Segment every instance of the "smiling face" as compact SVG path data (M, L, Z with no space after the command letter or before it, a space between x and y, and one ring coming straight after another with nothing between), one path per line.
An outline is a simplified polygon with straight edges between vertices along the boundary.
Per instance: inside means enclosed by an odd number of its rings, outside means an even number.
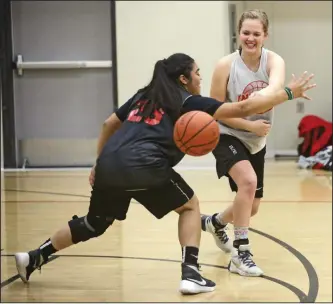
M249 54L254 54L260 52L261 49L268 35L268 24L269 26L268 18L265 12L258 10L250 10L243 13L239 21L238 29L239 31L239 35L242 51Z
M260 20L256 19L246 19L243 23L240 32L240 39L242 50L243 51L249 53L255 53L259 51L262 47L267 36L264 32L263 27L263 26Z

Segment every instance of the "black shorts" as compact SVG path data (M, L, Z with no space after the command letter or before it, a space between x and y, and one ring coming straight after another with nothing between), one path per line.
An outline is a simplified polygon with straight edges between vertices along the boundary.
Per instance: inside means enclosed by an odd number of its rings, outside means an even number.
M113 217L118 220L125 220L131 199L134 199L142 205L157 218L160 219L170 212L182 206L186 203L193 197L194 193L192 189L183 179L179 174L172 170L170 181L160 186L148 189L126 190L118 187L114 188L110 187L99 187L94 185L91 195L89 213L96 216L100 215ZM96 183L97 175L95 178L95 185Z
M228 173L233 166L238 162L244 160L248 160L251 164L256 174L257 178L257 189L255 195L256 198L263 198L264 176L264 166L265 162L266 146L256 154L251 154L245 146L240 140L233 136L222 134L220 137L220 141L218 145L213 152L216 160L216 168L218 177L227 176L229 180L230 187L232 191L237 192L237 185L229 175Z

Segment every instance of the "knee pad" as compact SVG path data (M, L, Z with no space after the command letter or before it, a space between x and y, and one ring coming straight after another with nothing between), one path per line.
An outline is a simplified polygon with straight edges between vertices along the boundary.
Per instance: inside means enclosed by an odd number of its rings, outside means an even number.
M88 215L84 217L73 216L72 220L68 222L71 232L72 237L72 241L75 245L80 242L84 242L92 238L97 237L101 235L106 231L108 227L112 225L114 218L93 216L88 213Z

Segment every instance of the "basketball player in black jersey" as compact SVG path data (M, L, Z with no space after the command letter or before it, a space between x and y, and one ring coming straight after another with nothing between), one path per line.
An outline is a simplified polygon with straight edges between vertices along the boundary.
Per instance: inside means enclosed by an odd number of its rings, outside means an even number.
M186 54L178 53L156 63L151 82L139 91L105 121L98 143L98 157L90 177L92 189L88 214L81 217L75 216L62 228L35 250L15 254L17 269L22 280L27 283L31 274L36 269L47 263L49 256L60 250L102 235L112 224L116 220L124 220L132 198L136 200L159 220L173 210L179 214L179 240L182 252L180 293L189 294L214 291L215 283L201 276L199 272L198 258L201 229L199 202L192 189L173 168L185 156L176 146L173 140L173 129L175 121L184 113L193 110L203 111L213 116L216 120L232 117L244 117L257 112L264 111L287 100L303 96L305 91L314 86L308 84L312 76L304 75L298 79L293 79L287 88L269 96L256 96L246 102L234 103L222 103L214 99L200 96L200 84L201 80L198 67L194 60Z

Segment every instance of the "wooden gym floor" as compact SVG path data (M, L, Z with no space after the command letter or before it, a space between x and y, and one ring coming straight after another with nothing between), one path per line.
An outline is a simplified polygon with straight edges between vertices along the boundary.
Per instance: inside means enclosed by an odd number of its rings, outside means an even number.
M247 278L228 273L226 269L229 258L217 248L211 235L203 232L199 259L203 274L217 283L216 292L191 296L182 296L178 292L181 253L177 238L177 214L173 213L158 221L138 204L132 203L126 221L116 223L101 237L57 253L57 258L33 274L29 284L23 284L17 276L13 255L17 251L26 251L35 248L48 238L57 229L64 225L75 214L82 216L87 212L90 190L88 182L88 171L36 171L4 172L2 179L1 210L1 302L202 302L332 302L332 183L331 172L297 170L295 161L267 161L264 198L258 215L252 219L250 236L255 261L265 272L264 278ZM217 180L214 169L206 170L178 170L195 190L201 202L201 212L211 214L227 207L235 195L229 190L226 178Z

